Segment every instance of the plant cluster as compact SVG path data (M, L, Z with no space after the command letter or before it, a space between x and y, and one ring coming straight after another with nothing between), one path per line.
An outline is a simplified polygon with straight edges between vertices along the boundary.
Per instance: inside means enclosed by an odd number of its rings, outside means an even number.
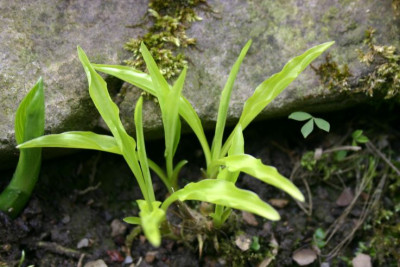
M140 51L141 43L145 43L158 66L163 76L168 79L172 78L178 75L187 64L187 60L182 52L177 52L177 48L191 46L196 43L196 39L186 36L186 30L193 22L201 20L194 10L194 8L200 5L207 6L206 0L181 0L177 1L173 0L164 1L160 0L151 0L149 3L148 15L153 19L154 23L146 34L142 37L130 39L125 45L125 49L132 53L132 57L125 61L126 64L140 70L144 71L147 67Z
M122 155L133 173L143 196L137 203L140 210L138 216L126 217L125 222L140 225L149 242L155 246L159 246L161 242L161 226L167 224L166 215L168 208L176 201L195 200L214 204L214 211L209 215L215 228L221 227L231 214L233 208L253 213L270 220L280 220L280 214L253 192L238 188L235 184L242 172L284 191L299 201L304 201L303 195L291 181L281 175L274 167L265 165L258 159L245 153L243 131L270 102L276 97L316 58L334 43L330 42L315 46L301 55L290 60L279 73L274 74L259 85L244 104L243 111L236 126L225 141L223 139L230 98L235 80L242 62L251 44L250 40L244 47L232 68L225 86L221 94L217 120L213 139L211 145L207 141L200 119L189 101L183 96L182 91L187 69L183 70L173 85L168 83L144 43L141 44L140 51L146 64L149 74L126 66L92 64L82 49L78 46L78 55L87 76L90 96L104 121L110 129L112 136L98 134L91 132L75 131L43 136L19 145L20 149L39 147L61 147L99 150ZM157 98L161 110L165 141L165 168L148 159L145 146L142 121L142 111L143 99L141 96L135 106L134 119L136 130L136 139L127 133L121 122L117 105L112 101L107 89L107 84L97 71L112 75L141 89ZM205 179L189 183L180 189L177 181L181 168L186 164L185 160L176 163L174 156L179 144L181 129L181 117L189 125L198 139L205 155ZM167 188L170 194L165 200L156 200L150 170L154 171Z

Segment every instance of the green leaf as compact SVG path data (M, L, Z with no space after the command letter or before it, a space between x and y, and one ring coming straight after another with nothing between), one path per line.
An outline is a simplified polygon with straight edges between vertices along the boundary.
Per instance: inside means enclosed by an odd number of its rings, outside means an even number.
M183 86L186 75L186 67L185 67L178 78L173 87L172 90L170 90L165 99L162 115L164 124L164 129L166 150L165 152L167 163L167 174L170 178L172 176L173 168L173 157L178 145L180 138L180 125L181 127L179 116L179 100ZM161 101L159 105L162 105Z
M102 65L92 64L96 70L100 71L107 74L112 75L121 79L136 86L149 93L158 98L158 93L153 87L152 81L150 75L141 72L134 69L130 67L114 65ZM179 101L179 113L182 117L188 124L196 135L202 147L206 159L207 165L211 162L211 154L209 146L206 138L204 132L201 121L196 112L188 100L181 95Z
M20 144L24 142L43 135L44 131L45 116L44 103L44 96L43 81L40 77L38 81L34 86L23 99L18 107L16 114L15 123L15 136L17 143Z
M239 122L244 130L253 119L273 100L294 80L295 80L300 73L315 59L331 46L335 42L329 42L312 47L301 55L290 60L283 68L280 72L273 75L258 86L252 96L248 98L244 105L243 111L239 120ZM221 154L222 156L226 155L230 145L232 134L225 143Z
M183 188L175 192L168 198L164 202L161 207L166 211L171 204L175 201L195 200L202 201L250 212L271 220L279 220L280 216L278 212L268 204L264 202L254 193L250 191L237 188L233 183L224 180L210 179L205 179L195 183L190 183Z
M288 118L291 119L298 121L302 121L312 118L312 117L309 113L303 112L294 112L290 114Z
M303 54L292 59L284 66L281 72L273 75L258 86L252 96L245 102L242 114L240 118L240 122L244 130L250 122L274 99L294 80L295 80L300 73L315 59L333 44L335 42L328 42L315 46L308 50Z
M112 100L108 92L106 83L101 76L97 74L83 50L78 45L78 55L87 76L89 87L89 94L101 116L111 131L121 151L123 156L136 178L142 193L145 199L149 200L151 198L147 194L146 182L145 183L135 150L136 144L135 140L127 134L119 117L119 110L116 104Z
M362 130L357 130L352 133L352 138L356 140L361 136L362 136L363 132Z
M169 85L161 73L157 66L155 61L148 50L144 43L142 42L141 44L140 51L146 64L148 70L150 74L152 82L153 82L153 88L157 93L157 98L161 101L159 102L164 101L164 96L165 98L169 91Z
M138 205L140 209L139 215L141 223L140 224L146 237L153 246L159 247L161 243L161 234L159 228L161 224L166 218L166 214L164 210L160 208L161 202L157 201L153 201L150 207L147 201L143 200L137 200Z
M141 225L141 219L138 217L127 217L122 220L125 221L127 223L137 225Z
M369 142L369 141L368 137L367 137L363 135L359 137L359 139L358 137L356 141L359 143L365 143Z
M55 134L43 136L37 138L24 143L17 146L18 149L37 147L52 147L69 148L86 149L90 149L108 152L118 154L122 153L117 144L115 140L112 136L96 134L92 132L73 131L59 134Z
M301 132L304 138L305 138L313 131L314 125L313 119L311 119L306 123L305 123L301 129Z
M140 97L137 102L135 108L134 119L136 131L137 143L137 153L140 164L141 172L142 170L143 177L146 187L148 199L149 203L155 200L154 192L151 178L146 151L143 131L142 114L142 109L143 99L144 98Z
M284 191L290 195L294 198L300 201L304 201L304 196L296 186L289 180L280 174L274 167L265 165L260 160L253 157L250 155L245 154L241 155L234 155L226 157L217 161L220 165L225 165L230 172L234 172L238 171L246 173L264 182L274 186Z
M220 157L220 153L222 145L222 140L227 117L231 94L235 80L240 68L242 62L247 52L251 45L252 41L250 39L243 48L239 56L231 70L227 81L223 90L221 94L217 120L214 137L211 150L212 156L213 159L217 159Z
M315 123L316 124L319 129L320 127L320 129L325 131L328 132L330 131L330 126L329 122L326 121L326 120L319 118L313 118Z
M10 183L7 186L0 194L0 210L14 218L22 211L28 201L36 183L39 175L41 163L41 148L24 149L20 153L18 164ZM20 103L16 113L15 124L15 137L18 144L19 144L39 136L43 135L44 131L45 112L44 103L44 91L41 77Z
M109 65L95 64L91 63L95 70L111 75L131 84L141 89L154 96L157 96L157 91L153 88L153 83L149 74L140 71L128 66L113 65Z

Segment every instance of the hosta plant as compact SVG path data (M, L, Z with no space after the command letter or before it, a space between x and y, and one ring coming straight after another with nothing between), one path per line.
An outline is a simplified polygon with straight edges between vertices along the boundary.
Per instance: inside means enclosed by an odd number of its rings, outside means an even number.
M137 180L144 199L137 201L140 211L138 217L128 217L124 221L141 225L146 236L153 245L158 246L161 241L160 226L165 220L168 207L175 201L197 200L215 204L215 211L211 216L216 227L221 226L229 216L232 208L250 212L271 220L279 220L280 216L271 206L263 201L253 192L237 188L235 184L241 171L266 183L276 186L301 201L305 198L293 183L278 173L274 167L264 165L260 160L244 153L243 131L258 114L303 71L311 62L334 43L327 43L313 47L302 55L289 61L282 71L272 76L257 87L254 93L245 103L242 114L236 126L224 143L223 138L230 97L239 68L251 44L250 40L244 47L232 69L225 87L222 92L214 138L210 147L207 141L200 119L191 104L182 94L182 90L186 73L185 68L173 85L169 84L161 74L155 62L144 44L141 45L141 52L146 63L149 74L124 66L99 65L90 63L82 49L78 47L78 54L88 78L90 95L97 109L110 129L113 136L101 135L90 132L69 132L41 137L23 144L18 148L45 147L61 147L95 149L120 154L124 157ZM142 119L142 97L136 104L134 118L136 130L136 140L127 134L120 120L118 107L113 103L108 93L106 83L96 70L115 76L140 88L156 97L160 105L165 136L165 170L147 158L144 142ZM181 122L181 117L186 121L197 137L204 152L206 163L206 177L197 182L190 183L179 189L177 181L178 173L186 161L174 165L174 155L179 143ZM153 170L162 180L170 192L170 196L162 202L155 199L149 168Z

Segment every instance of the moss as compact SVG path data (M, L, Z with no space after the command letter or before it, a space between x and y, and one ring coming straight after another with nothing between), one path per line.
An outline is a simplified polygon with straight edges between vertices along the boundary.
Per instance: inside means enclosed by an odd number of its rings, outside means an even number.
M392 5L395 15L396 16L400 16L400 0L392 0Z
M148 16L152 19L153 23L146 34L140 37L131 39L125 45L125 49L132 53L132 57L124 62L137 69L145 70L145 64L139 50L141 42L145 43L163 74L168 79L174 77L188 64L185 56L180 48L184 48L195 45L196 39L186 36L186 30L192 23L201 19L195 12L194 8L201 6L209 8L205 0L170 0L166 1L160 0L150 0L148 7Z
M371 97L375 95L387 99L393 98L399 96L400 88L400 56L393 45L387 46L377 45L374 36L375 29L370 28L366 31L364 43L366 48L357 50L359 55L359 61L373 70L370 73L364 77L360 78L358 86L350 88L349 79L352 75L347 65L339 67L338 63L332 60L330 55L327 56L325 62L317 67L313 67L314 70L319 77L322 84L323 84L329 89L337 90L340 92L344 92L363 93Z

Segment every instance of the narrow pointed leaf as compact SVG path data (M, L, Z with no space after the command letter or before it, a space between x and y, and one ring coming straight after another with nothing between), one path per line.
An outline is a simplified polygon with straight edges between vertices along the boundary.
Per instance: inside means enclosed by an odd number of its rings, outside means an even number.
M0 210L14 218L22 211L28 201L38 179L41 163L41 148L30 148L32 149L21 150L16 170L10 182L0 195ZM15 137L18 144L22 143L37 137L43 135L44 131L45 113L43 81L41 77L19 104L16 114L15 121Z
M313 119L311 119L306 123L305 123L301 129L301 132L304 138L308 137L309 134L313 131L314 125Z
M119 110L116 104L112 100L108 92L106 83L100 75L95 71L83 50L78 45L78 56L81 62L87 76L89 87L89 94L101 116L109 128L113 135L121 151L123 156L134 174L137 180L145 199L148 199L146 186L139 164L135 149L136 143L134 139L126 133L119 116Z
M140 71L128 66L113 65L109 65L95 64L91 63L95 70L111 75L129 83L141 89L154 96L157 96L157 91L153 88L153 83L149 74Z
M238 58L233 66L231 70L227 81L223 90L221 94L220 100L217 120L213 142L211 150L212 154L212 158L215 159L219 158L221 147L222 149L222 140L224 132L229 105L232 91L235 80L240 68L242 62L247 52L251 45L251 40L249 40L243 48Z
M132 84L149 93L156 97L159 97L158 92L154 88L151 79L150 75L140 72L129 67L124 66L112 65L102 65L92 64L96 70L100 71L104 73L112 75ZM190 103L185 97L181 95L179 101L179 113L182 117L188 124L191 128L197 137L201 145L205 155L207 166L211 161L211 154L209 145L205 136L201 121L193 107Z
M290 114L288 118L291 119L298 121L302 121L307 120L313 117L308 113L304 112L294 112Z
M295 80L300 73L315 59L331 46L335 42L328 42L313 47L301 55L290 60L283 68L280 72L273 75L258 86L253 94L245 103L239 122L244 130L262 110L284 90L291 82ZM232 134L224 144L221 155L225 156L228 150L231 142Z
M280 174L274 167L265 165L260 160L253 157L250 155L245 154L241 155L237 155L229 156L219 160L218 161L221 165L225 165L229 171L233 172L238 171L246 173L264 182L274 186L286 192L294 198L301 201L304 201L304 196L296 186L289 180Z
M71 132L67 132L60 134L55 134L43 136L37 138L29 141L17 146L18 149L37 147L52 147L67 148L86 149L90 149L108 152L118 154L122 154L116 142L114 137L106 135L101 135L90 132L73 131Z
M141 223L141 219L138 217L127 217L122 220L125 221L127 223L136 225L140 225Z
M330 126L329 122L326 121L326 120L318 118L314 118L314 121L318 128L327 132L331 131L330 130Z
M254 193L250 191L237 188L233 183L224 180L210 179L205 179L195 183L190 183L183 188L175 192L168 198L163 203L161 208L165 210L175 201L195 200L202 201L250 212L271 220L280 220L280 214L268 204L263 201Z
M144 98L140 97L137 102L135 108L134 119L136 131L137 143L137 153L140 164L140 166L146 186L147 194L149 203L155 201L155 197L151 178L146 151L143 131L142 114L142 109L143 99Z

